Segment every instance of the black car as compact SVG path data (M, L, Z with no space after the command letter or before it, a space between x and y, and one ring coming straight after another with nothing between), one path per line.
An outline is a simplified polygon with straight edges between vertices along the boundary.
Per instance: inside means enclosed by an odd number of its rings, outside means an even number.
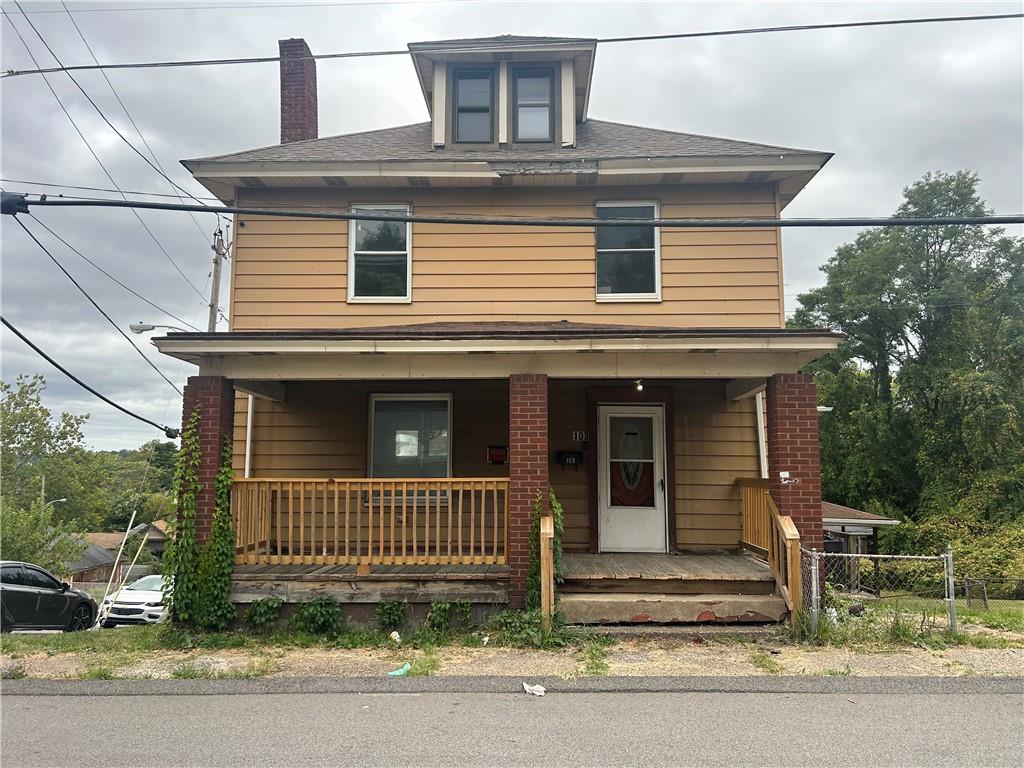
M90 595L61 581L45 570L33 564L9 561L0 561L0 629L5 632L15 629L58 629L73 631L89 629L96 615L96 603Z

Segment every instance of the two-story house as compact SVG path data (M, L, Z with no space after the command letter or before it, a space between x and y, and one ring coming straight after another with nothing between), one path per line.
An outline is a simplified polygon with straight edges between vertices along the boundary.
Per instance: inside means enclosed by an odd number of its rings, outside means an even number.
M822 539L816 401L813 383L797 369L837 346L835 333L785 329L780 231L773 227L659 227L659 219L775 218L829 159L830 154L595 120L587 116L596 44L590 39L505 36L410 44L411 61L430 115L428 123L319 138L315 63L304 40L281 40L281 144L183 163L220 200L240 207L352 213L355 221L237 215L231 267L230 330L218 334L177 333L155 340L161 352L199 365L185 392L184 417L200 406L204 463L198 517L201 537L210 521L213 477L225 440L232 440L236 474L232 511L239 540L234 595L240 603L274 592L295 601L322 592L356 605L395 597L413 602L462 598L490 604L522 604L534 502L552 488L563 506L566 582L560 589L562 611L576 621L780 619L793 601L794 540L820 548ZM634 225L553 227L515 224L513 218L634 219ZM381 214L395 216L498 218L499 223L358 220Z

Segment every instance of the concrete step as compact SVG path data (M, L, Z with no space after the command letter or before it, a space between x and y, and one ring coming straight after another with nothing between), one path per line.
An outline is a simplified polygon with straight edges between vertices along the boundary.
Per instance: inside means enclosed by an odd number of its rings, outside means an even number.
M704 579L680 578L674 579L635 577L592 579L579 579L567 578L558 590L560 594L575 593L600 594L627 593L694 595L771 595L775 589L774 579L769 572L764 578L752 579Z
M685 623L732 623L745 622L758 623L783 621L787 614L785 603L781 597L772 595L703 594L699 595L634 593L610 593L604 594L582 593L559 593L558 609L568 623L577 624Z

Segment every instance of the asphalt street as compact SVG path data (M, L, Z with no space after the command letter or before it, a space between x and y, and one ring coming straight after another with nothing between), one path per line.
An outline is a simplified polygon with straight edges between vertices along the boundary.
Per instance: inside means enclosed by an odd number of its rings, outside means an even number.
M78 768L129 766L481 766L485 765L720 766L1021 766L1024 762L1024 699L1018 686L986 689L983 685L937 692L925 685L916 693L912 682L893 692L870 692L871 686L825 684L826 693L805 692L806 684L789 690L681 691L553 690L540 699L520 692L428 690L417 692L288 692L293 686L247 694L243 686L178 688L179 692L145 693L145 688L104 687L52 689L6 687L1 703L3 766L74 766ZM103 691L132 691L126 695L91 695Z

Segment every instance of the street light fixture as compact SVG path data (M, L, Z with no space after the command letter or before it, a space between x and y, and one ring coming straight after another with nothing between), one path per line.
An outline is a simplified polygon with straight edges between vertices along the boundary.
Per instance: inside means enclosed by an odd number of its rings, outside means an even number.
M53 504L67 502L67 498L57 498L44 503L43 507L44 509L49 506Z
M139 334L150 332L158 328L167 329L179 332L186 333L189 331L176 326L138 322L128 325L132 333Z

